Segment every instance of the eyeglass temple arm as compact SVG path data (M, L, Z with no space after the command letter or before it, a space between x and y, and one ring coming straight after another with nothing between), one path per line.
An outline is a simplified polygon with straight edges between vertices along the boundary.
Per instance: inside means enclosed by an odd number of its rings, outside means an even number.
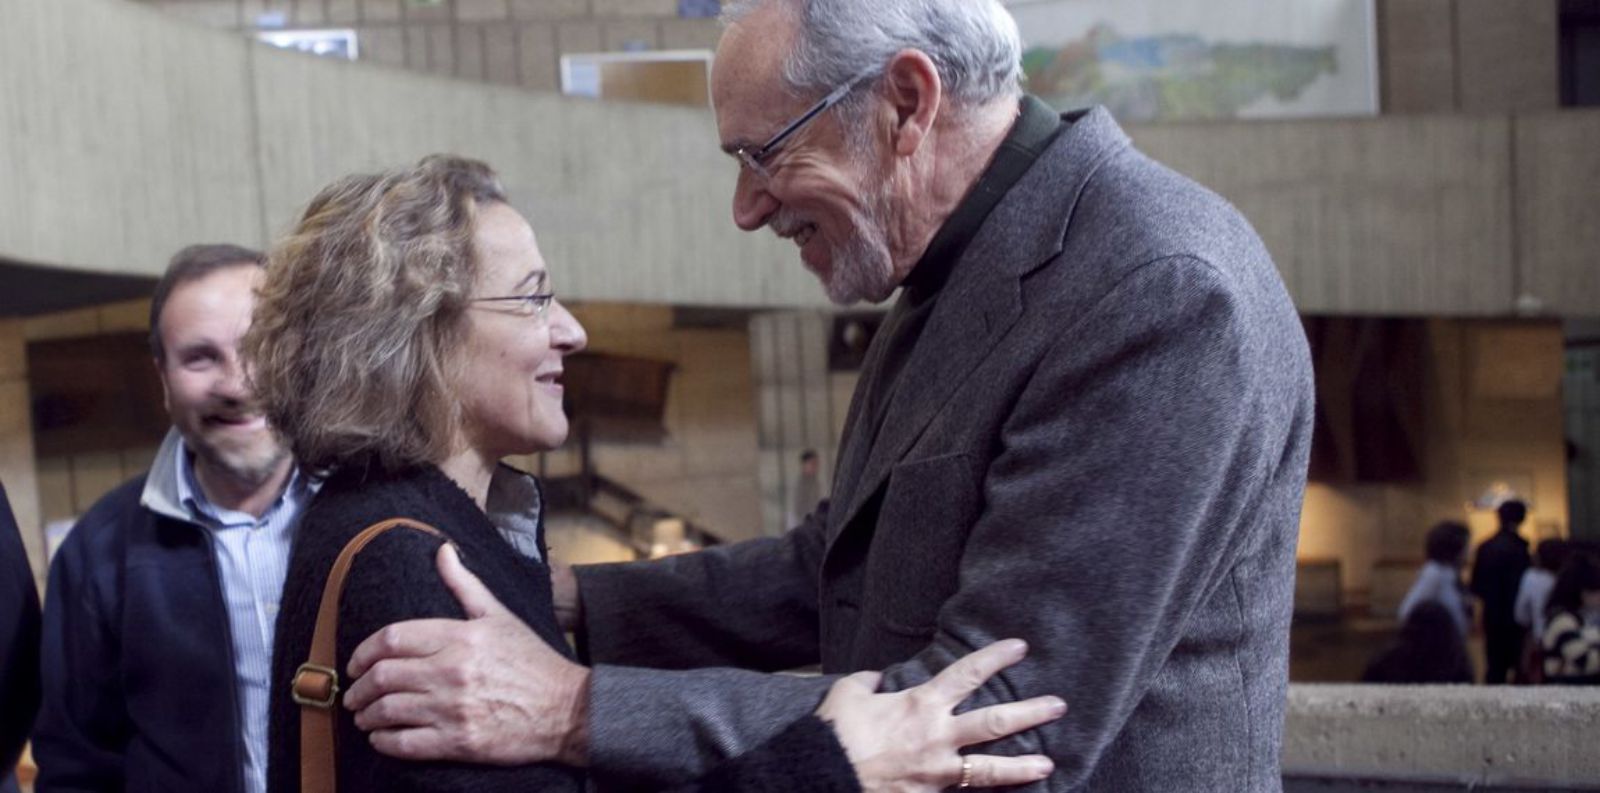
M758 150L757 154L763 153L776 146L815 117L843 99L867 75L862 75L836 88L802 115L778 133Z

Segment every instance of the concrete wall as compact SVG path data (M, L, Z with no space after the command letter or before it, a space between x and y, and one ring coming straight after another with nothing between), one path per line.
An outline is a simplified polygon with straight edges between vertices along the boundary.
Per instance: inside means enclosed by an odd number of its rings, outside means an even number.
M408 163L431 151L455 151L486 159L503 171L519 207L532 218L566 296L666 304L821 305L824 299L788 249L772 237L740 234L727 217L734 167L717 149L710 113L681 108L609 105L418 75L362 64L338 63L249 43L239 36L179 24L150 7L113 0L0 0L0 96L0 165L9 189L0 192L0 258L86 270L157 274L173 250L198 239L261 245L283 230L318 187L349 171Z
M1513 292L1510 125L1509 118L1428 116L1320 121L1190 124L1134 128L1135 141L1153 156L1214 189L1235 203L1261 234L1300 309L1306 313L1367 313L1385 315L1492 314L1510 311Z
M1491 790L1508 787L1544 790L1593 789L1600 784L1600 753L1595 752L1594 737L1600 729L1600 690L1563 687L1384 686L1302 684L1290 686L1282 762L1285 777L1382 780L1448 783L1454 789Z
M335 28L356 30L362 59L389 66L553 92L559 88L560 54L634 50L713 49L721 30L714 19L679 19L676 0L445 0L437 5L416 5L400 0L142 0L186 21L209 27L250 32L280 28L303 29Z
M1594 191L1600 178L1600 113L1547 112L1517 116L1514 126L1514 229L1517 241L1518 293L1534 297L1545 311L1568 316L1600 318L1600 198Z
M1558 0L1377 0L1380 47L1381 108L1384 113L1497 112L1555 109L1559 103L1558 76Z
M452 150L488 159L506 175L520 208L530 215L569 298L666 304L821 307L824 298L789 249L766 235L741 235L726 217L734 167L717 149L710 113L684 108L587 102L315 58L248 44L240 36L183 25L147 6L110 0L0 0L0 96L0 163L12 188L0 193L0 258L110 272L156 273L172 250L200 238L261 245L283 229L319 186L348 171L409 162L431 151ZM1600 181L1583 175L1596 155L1584 138L1600 126L1600 112L1531 115L1459 115L1295 122L1188 124L1132 130L1153 154L1213 186L1240 206L1267 238L1302 309L1312 312L1503 315L1525 290L1551 311L1600 315L1600 286L1567 290L1592 260L1594 224L1574 208L1600 203Z

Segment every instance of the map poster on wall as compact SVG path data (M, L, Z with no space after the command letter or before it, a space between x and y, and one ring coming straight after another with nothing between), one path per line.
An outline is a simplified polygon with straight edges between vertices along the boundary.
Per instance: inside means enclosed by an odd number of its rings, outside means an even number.
M1023 40L1028 89L1063 110L1102 103L1123 122L1368 115L1378 112L1375 53L1375 28L1372 0L1207 0L1010 0L1005 3L1017 21Z

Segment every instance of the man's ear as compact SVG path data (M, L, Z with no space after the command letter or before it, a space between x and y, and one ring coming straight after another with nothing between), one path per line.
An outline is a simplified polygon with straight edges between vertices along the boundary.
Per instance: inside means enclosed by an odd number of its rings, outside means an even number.
M152 362L157 371L159 381L162 389L163 405L164 410L170 415L171 413L171 407L170 392L165 375L163 363L160 358L153 358Z
M913 49L899 51L889 62L883 80L888 96L896 114L892 138L893 149L898 156L907 157L915 153L932 129L941 106L942 84L936 66L926 53Z

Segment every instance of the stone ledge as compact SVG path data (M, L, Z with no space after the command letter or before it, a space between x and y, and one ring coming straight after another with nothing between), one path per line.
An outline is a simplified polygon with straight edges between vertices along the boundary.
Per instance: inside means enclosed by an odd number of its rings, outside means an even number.
M1406 779L1432 783L1453 782L1473 786L1573 789L1600 785L1600 755L1594 739L1600 734L1600 689L1561 687L1404 686L1299 684L1290 686L1282 761L1284 777L1354 779Z

